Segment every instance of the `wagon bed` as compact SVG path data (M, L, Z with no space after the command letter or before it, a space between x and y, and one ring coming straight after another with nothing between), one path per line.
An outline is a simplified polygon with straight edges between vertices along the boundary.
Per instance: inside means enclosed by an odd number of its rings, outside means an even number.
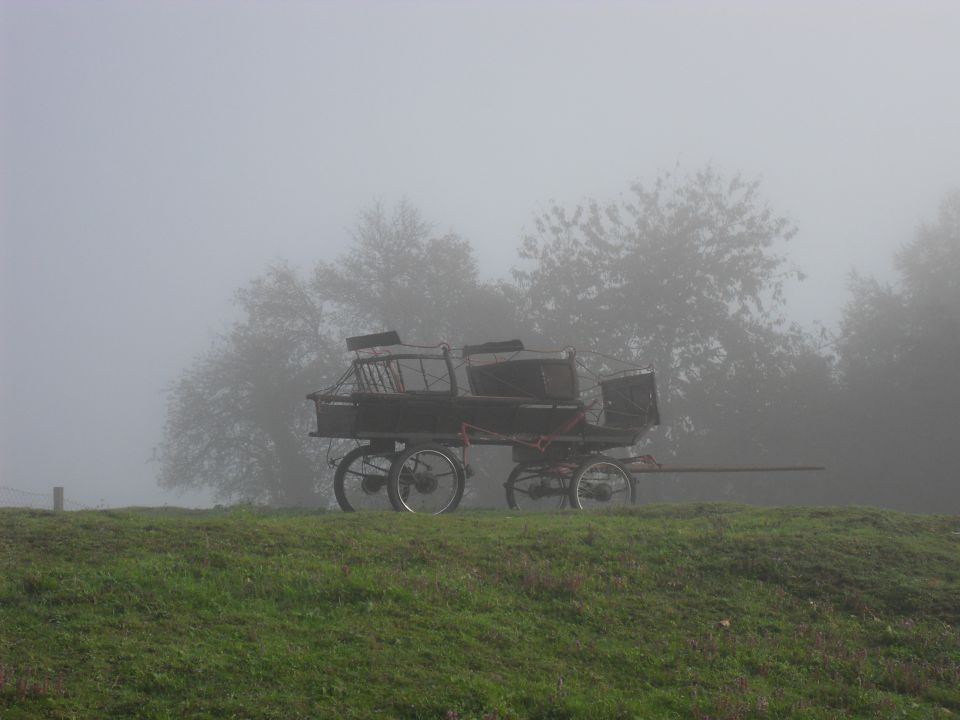
M581 402L545 404L533 402L522 398L462 395L442 398L399 393L352 393L348 395L313 394L309 397L317 402L317 430L309 435L318 437L367 439L392 438L405 442L426 442L457 443L463 440L465 425L471 444L510 444L515 440L532 440L549 436L553 442L577 443L603 449L633 445L642 433L643 429L607 427L587 422L585 406Z

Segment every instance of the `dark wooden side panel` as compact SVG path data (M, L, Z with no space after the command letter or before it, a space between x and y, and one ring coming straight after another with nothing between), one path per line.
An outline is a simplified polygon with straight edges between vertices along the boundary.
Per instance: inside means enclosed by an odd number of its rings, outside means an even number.
M572 420L579 410L579 408L567 406L525 406L520 408L517 419L516 432L526 434L540 434L549 435L557 431ZM578 434L582 421L568 431L564 434Z
M360 435L388 433L397 436L430 434L447 435L459 432L461 426L454 416L451 397L419 396L412 394L365 394L356 396L357 410L356 432Z
M335 404L326 404L317 402L317 431L313 434L319 437L344 438L354 437L357 417L357 408L351 405Z

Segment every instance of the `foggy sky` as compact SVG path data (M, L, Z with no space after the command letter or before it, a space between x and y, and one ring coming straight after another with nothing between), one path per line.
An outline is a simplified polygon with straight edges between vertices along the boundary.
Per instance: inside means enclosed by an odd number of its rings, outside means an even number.
M960 5L953 3L567 3L47 2L0 0L0 485L41 492L65 484L68 498L92 505L189 504L204 498L161 493L148 459L163 430L164 386L229 323L231 292L278 258L306 267L343 249L359 209L378 199L390 205L404 196L443 232L454 230L473 243L485 278L506 275L525 227L553 199L569 205L586 197L613 198L636 179L651 181L661 169L692 173L711 162L720 172L761 178L763 196L800 230L787 251L809 279L788 289L789 312L801 323L837 323L850 269L889 277L893 252L960 182Z

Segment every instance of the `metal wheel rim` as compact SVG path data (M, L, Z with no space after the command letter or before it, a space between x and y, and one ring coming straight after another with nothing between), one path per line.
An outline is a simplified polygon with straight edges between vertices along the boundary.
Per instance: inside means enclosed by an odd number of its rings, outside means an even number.
M387 482L391 466L396 456L396 452L362 452L366 448L357 450L355 457L345 456L341 463L349 463L342 470L338 465L336 482L340 485L342 500L346 502L350 509L342 508L346 511L383 511L392 509L387 490ZM371 492L380 477L379 487L375 492Z
M634 489L632 476L619 462L606 458L586 462L578 470L571 487L570 498L572 506L579 509L592 509L630 506L633 502Z
M455 460L442 451L431 448L416 449L404 457L401 465L392 467L391 472L396 474L399 485L399 500L402 510L417 513L440 514L452 507L458 502L462 484L461 472Z

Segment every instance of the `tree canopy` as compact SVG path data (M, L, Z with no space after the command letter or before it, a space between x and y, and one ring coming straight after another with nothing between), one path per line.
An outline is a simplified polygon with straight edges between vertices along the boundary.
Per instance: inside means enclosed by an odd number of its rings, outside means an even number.
M311 419L304 397L308 390L340 370L332 358L332 342L321 332L323 317L319 300L291 268L281 265L272 268L240 290L235 298L242 317L191 365L169 389L167 421L159 450L161 486L170 487L208 487L220 497L266 502L277 505L312 505L318 502L324 467L319 460L317 443L308 437Z
M843 432L849 439L849 451L837 458L857 487L857 497L924 511L958 506L960 495L952 449L960 422L960 385L955 378L960 359L960 193L954 192L943 201L936 223L921 225L914 239L903 246L896 256L897 284L890 285L856 275L851 278L851 298L845 308L839 345L840 369L844 393Z
M325 457L327 444L308 437L314 419L305 394L333 384L347 364L342 342L346 336L388 329L398 330L405 341L431 343L490 319L476 310L501 303L495 289L479 284L471 246L452 234L436 236L414 207L403 201L391 215L379 204L362 212L353 233L353 244L346 254L332 262L320 262L308 281L287 265L274 266L236 293L241 318L186 370L169 389L167 420L159 452L161 485L170 488L209 487L221 497L283 505L313 505L329 503L331 472Z
M798 273L783 258L783 245L795 234L791 224L764 205L757 184L738 177L726 179L710 168L685 179L663 174L651 187L634 183L627 194L612 202L589 201L569 209L556 204L537 218L534 232L525 237L519 254L530 263L515 275L524 314L533 320L536 330L549 342L573 345L655 366L667 427L665 435L674 449L684 436L696 435L702 448L708 435L718 435L733 412L760 401L766 378L782 376L796 347L796 336L781 331L784 281ZM594 363L597 371L617 370L601 361ZM724 447L719 441L709 445L715 449Z
M459 332L458 317L462 315L471 292L479 286L475 261L471 245L453 233L435 236L431 225L424 220L417 209L404 199L391 214L379 203L362 211L351 233L353 242L348 251L334 262L321 261L317 264L313 280L313 288L317 296L331 308L330 321L351 334L377 329L394 329L406 341L417 343L436 343L438 338L453 339Z

